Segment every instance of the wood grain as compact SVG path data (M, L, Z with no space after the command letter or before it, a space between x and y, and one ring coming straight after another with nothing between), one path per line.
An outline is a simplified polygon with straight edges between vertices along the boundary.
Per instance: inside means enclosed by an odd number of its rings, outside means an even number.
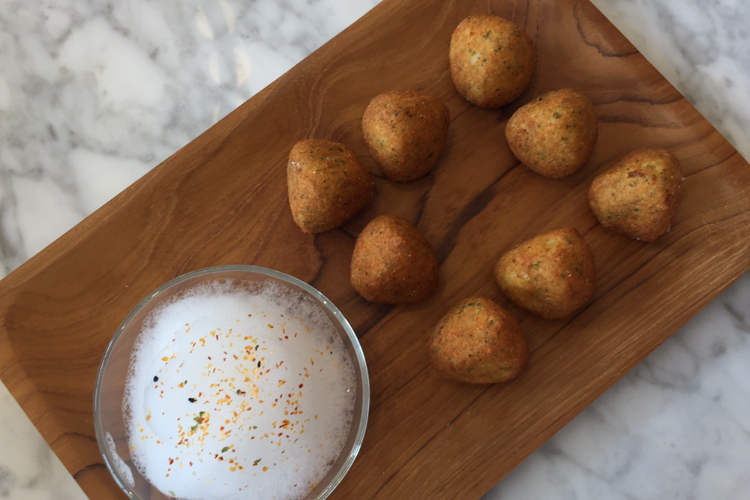
M377 8L0 282L0 377L90 498L124 498L104 466L94 438L92 398L97 367L112 334L131 308L155 287L187 271L215 265L243 263L272 267L313 284L337 304L359 334L370 368L372 395L370 422L361 454L332 498L477 498L667 338L750 266L750 169L745 161L588 1L542 1L384 0ZM425 343L431 328L448 307L469 294L486 294L508 308L520 321L533 353L529 371L511 384L466 387L440 379L430 367ZM594 251L599 276L594 302L572 318L546 322L504 301L492 280L492 266L504 251L537 233L565 226L577 227ZM685 173L684 198L671 232L649 245L604 231L587 208L586 192L594 175L608 162L636 147L668 147L681 161ZM527 30L539 48L539 70L530 88L515 102L497 112L471 106L456 93L449 76L447 53L451 31L467 14L488 12L509 18ZM309 136L346 142L375 176L375 195L362 213L339 229L315 236L305 235L293 224L286 197L285 161L292 144ZM385 212L412 220L435 247L441 264L441 286L433 298L406 308L368 304L353 291L347 277L355 237L370 219ZM380 176L362 138L359 121L370 99L379 92L417 89L440 97L450 109L452 120L447 149L433 172L421 181L397 186ZM591 97L600 120L598 143L589 162L577 173L562 181L545 180L517 163L504 140L504 124L515 109L543 92L570 85Z

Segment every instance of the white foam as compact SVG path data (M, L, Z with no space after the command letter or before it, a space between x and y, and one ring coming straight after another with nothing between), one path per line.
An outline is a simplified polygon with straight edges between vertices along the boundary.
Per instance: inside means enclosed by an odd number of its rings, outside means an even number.
M131 470L123 459L119 455L117 452L115 443L113 438L109 432L105 432L105 439L107 448L113 461L113 464L119 475L125 480L126 484L133 488L135 484L134 480L134 476Z
M255 498L298 499L304 497L328 472L343 448L351 425L357 378L349 355L326 313L307 296L271 285L259 285L254 288L211 282L189 290L149 314L133 350L124 403L131 457L139 472L164 494L188 500L244 498L250 490Z

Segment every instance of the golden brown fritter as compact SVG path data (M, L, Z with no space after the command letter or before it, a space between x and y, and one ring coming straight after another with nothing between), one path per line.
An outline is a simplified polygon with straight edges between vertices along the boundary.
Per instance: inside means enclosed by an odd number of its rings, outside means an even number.
M511 149L517 158L528 167L541 175L552 178L563 178L577 171L586 161L593 150L597 137L597 119L593 104L585 95L572 89L560 89L543 95L518 109L509 120L506 129L506 138Z
M618 160L608 169L595 178L589 191L589 205L602 226L635 239L651 242L669 230L677 210L683 177L678 159L668 151L660 148L647 148L633 151Z
M497 283L504 295L518 305L547 319L561 318L569 315L578 309L591 299L594 290L596 274L592 252L578 232L573 228L565 228L543 234L525 242L504 254L497 263L495 270L495 276Z
M436 163L446 143L450 118L449 110L437 97L414 91L390 92L376 96L365 110L362 121L363 134L373 156L389 179L398 182L409 182L424 176Z
M438 285L438 263L434 251L424 236L412 225L402 218L390 215L382 215L371 221L362 231L356 241L351 264L351 282L356 291L369 301L388 304L405 304L424 300L434 293Z
M294 222L306 233L318 233L335 228L358 213L365 205L369 199L372 191L372 181L368 172L359 162L353 153L343 144L321 139L307 139L297 143L291 150L287 170L288 195Z
M452 78L457 89L467 100L482 107L493 108L501 107L518 97L530 83L536 70L537 54L533 42L523 30L513 23L499 16L487 15L473 15L463 20L454 31L450 43L450 66Z
M438 324L429 341L429 349L431 361L434 367L446 377L462 382L481 384L502 382L518 377L528 366L529 353L527 343L515 318L508 312L488 298L482 297L472 297L462 301L444 316Z

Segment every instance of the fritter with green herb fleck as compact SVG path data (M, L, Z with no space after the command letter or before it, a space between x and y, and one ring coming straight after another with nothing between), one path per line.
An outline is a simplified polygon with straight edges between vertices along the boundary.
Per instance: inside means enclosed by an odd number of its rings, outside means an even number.
M498 285L505 296L518 305L547 319L561 318L570 315L590 300L594 291L596 274L593 255L585 241L574 228L564 228L540 235L525 242L504 254L499 260L495 268L495 277Z
M294 222L306 233L317 233L329 230L337 227L357 214L365 205L369 199L372 191L372 181L368 171L359 162L354 154L344 144L320 139L307 139L297 143L291 150L287 170L288 195Z
M461 382L483 384L503 382L515 378L525 371L529 358L528 346L518 323L512 315L488 298L482 297L472 297L462 301L446 314L437 325L429 341L429 351L432 364L444 376Z
M683 178L678 159L668 151L660 148L647 148L633 151L618 160L607 170L595 178L589 191L589 205L602 226L635 239L651 242L669 230L677 210Z
M482 107L493 108L501 107L517 98L529 85L536 70L537 56L533 41L529 37L520 27L502 17L490 15L472 15L463 20L454 31L451 38L449 55L451 75L458 92L471 102Z
M363 134L373 156L389 179L398 182L410 182L422 177L434 167L446 143L450 118L448 108L436 97L415 91L389 92L376 96L365 110L362 121Z
M509 120L505 132L508 143L515 156L529 168L544 176L559 179L572 174L584 164L593 150L597 137L597 119L593 104L585 95L572 89L560 89L543 95L518 109Z
M351 282L356 291L368 301L389 304L405 304L425 300L437 290L439 276L438 263L434 251L425 237L411 224L402 218L390 215L382 215L372 220L362 231L356 241L351 263Z

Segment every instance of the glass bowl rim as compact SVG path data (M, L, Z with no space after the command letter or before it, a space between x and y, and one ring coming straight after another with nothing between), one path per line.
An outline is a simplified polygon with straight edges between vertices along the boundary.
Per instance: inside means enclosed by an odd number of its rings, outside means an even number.
M268 268L259 266L238 264L208 267L188 272L174 278L158 287L144 298L134 307L120 324L110 340L99 367L96 380L93 409L95 433L98 446L107 468L117 484L128 497L134 500L142 500L120 476L110 458L99 416L101 405L101 396L100 389L105 370L116 343L138 313L162 293L174 286L193 278L213 274L232 272L247 272L268 276L282 281L299 288L315 299L332 314L343 328L353 347L359 366L359 374L361 378L362 407L356 435L352 448L338 472L314 500L326 499L347 474L360 450L368 421L370 398L370 387L368 369L360 342L348 321L337 307L321 292L307 283L290 275Z

